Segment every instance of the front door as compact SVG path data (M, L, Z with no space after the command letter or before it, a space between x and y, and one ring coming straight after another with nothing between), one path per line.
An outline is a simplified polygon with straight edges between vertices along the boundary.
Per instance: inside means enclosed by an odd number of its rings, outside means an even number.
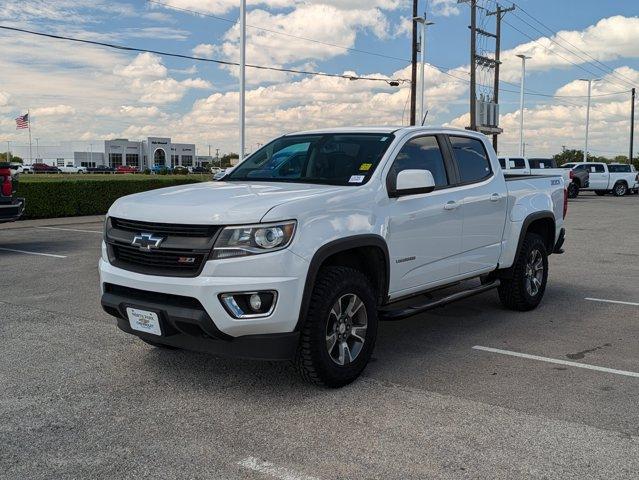
M445 161L440 144L444 138L428 135L410 139L404 145L394 161L388 174L388 179L391 183L400 171L408 169L424 169L432 172L436 185L436 190L427 194L410 195L390 199L388 216L389 220L387 236L391 263L391 277L390 292L395 297L411 293L426 285L439 282L459 274L459 256L462 246L462 213L460 208L462 200L460 192L451 187L452 172L450 161Z
M460 135L449 137L452 150L459 174L459 180L463 194L462 204L463 218L462 253L460 260L460 273L465 274L495 268L499 261L507 208L506 184L503 175L496 175L483 142L479 139Z
M608 183L608 175L603 164L597 163L588 164L589 178L589 188L596 190L605 190L609 188Z

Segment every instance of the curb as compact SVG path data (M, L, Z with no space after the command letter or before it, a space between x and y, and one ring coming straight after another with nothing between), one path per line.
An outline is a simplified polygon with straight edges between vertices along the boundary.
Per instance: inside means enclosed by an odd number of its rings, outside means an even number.
M104 222L105 216L103 215L93 215L91 216L67 217L27 220L21 220L11 223L7 223L0 226L0 230L6 230L37 227L46 226L53 226L76 225L91 223Z

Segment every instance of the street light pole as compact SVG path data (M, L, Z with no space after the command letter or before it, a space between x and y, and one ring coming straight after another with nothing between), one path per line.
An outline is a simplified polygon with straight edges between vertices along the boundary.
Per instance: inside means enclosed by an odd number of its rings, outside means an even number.
M246 0L241 0L240 7L240 90L239 94L240 100L240 147L239 149L240 161L244 158L245 146L245 97L246 65Z
M522 62L521 80L520 89L520 140L519 155L523 157L524 155L524 90L525 86L526 60L531 58L533 58L522 54L517 55L517 57L521 58Z
M599 79L580 79L580 81L585 81L588 85L587 103L586 120L585 140L584 153L584 157L583 161L588 163L588 153L589 133L590 113L591 99L591 95L592 83L601 80Z
M427 26L435 24L426 19L426 12L423 17L415 17L414 21L420 25L420 40L419 44L420 56L420 77L419 81L420 87L420 125L423 125L425 121L425 109L424 105L425 89L425 62L426 40L426 34Z

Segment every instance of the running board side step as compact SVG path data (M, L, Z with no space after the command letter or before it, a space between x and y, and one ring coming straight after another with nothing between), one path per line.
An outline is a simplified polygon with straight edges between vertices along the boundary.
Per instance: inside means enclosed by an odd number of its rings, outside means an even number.
M441 307L453 302L477 295L496 288L500 286L500 280L495 280L493 282L470 289L452 294L448 296L435 300L428 301L428 302L395 309L389 308L383 308L379 310L379 319L382 321L395 321L404 319L424 312L433 309Z

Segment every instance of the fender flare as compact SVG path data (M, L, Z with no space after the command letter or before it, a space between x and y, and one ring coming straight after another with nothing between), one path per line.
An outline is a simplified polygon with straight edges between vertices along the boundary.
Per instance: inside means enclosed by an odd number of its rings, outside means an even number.
M300 331L304 316L308 309L313 288L319 271L325 260L334 255L341 252L357 248L366 247L375 247L380 248L384 255L385 271L380 273L380 289L379 296L384 302L388 298L388 294L390 275L390 258L387 244L385 240L382 236L374 234L362 234L338 239L322 245L315 253L311 259L307 273L299 315L298 321L294 331Z

